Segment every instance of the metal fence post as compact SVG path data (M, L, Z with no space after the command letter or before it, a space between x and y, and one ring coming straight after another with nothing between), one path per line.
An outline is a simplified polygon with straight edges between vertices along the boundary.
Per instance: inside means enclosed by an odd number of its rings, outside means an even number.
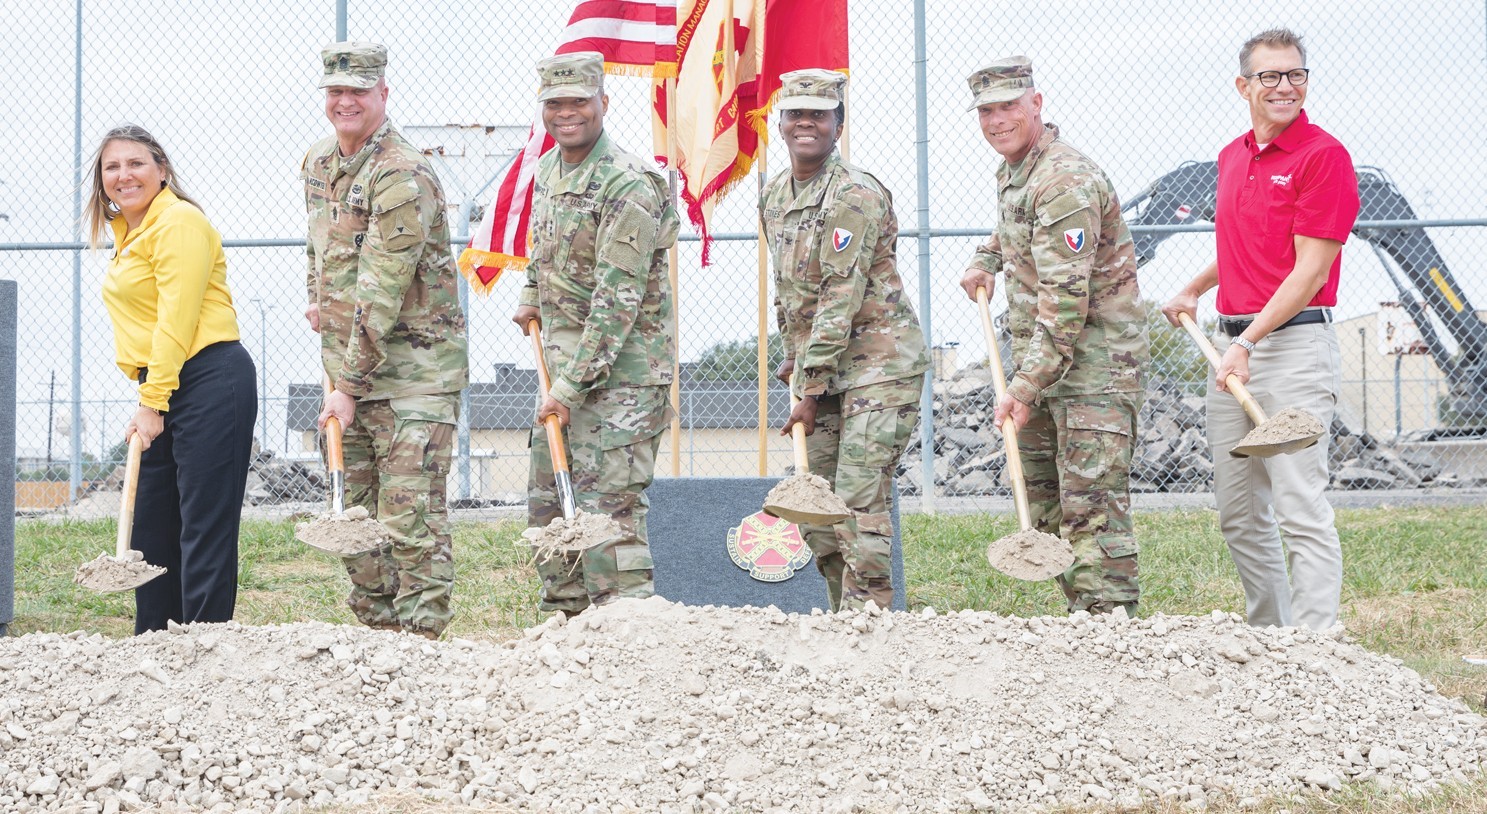
M926 1L915 0L915 56L916 118L917 242L919 280L920 318L926 342L933 347L932 311L930 290L931 260L929 200ZM923 512L933 514L935 510L933 403L934 368L932 364L925 376L920 408L921 474L920 507Z
M348 37L347 30L347 20L348 0L337 0L336 5L336 42L342 42L347 41Z
M69 502L76 502L80 496L82 476L82 441L80 432L82 391L82 294L81 247L73 252L72 332L71 443L69 485ZM74 154L73 233L74 241L81 241L82 191L82 177L83 9L83 0L76 0L74 114Z

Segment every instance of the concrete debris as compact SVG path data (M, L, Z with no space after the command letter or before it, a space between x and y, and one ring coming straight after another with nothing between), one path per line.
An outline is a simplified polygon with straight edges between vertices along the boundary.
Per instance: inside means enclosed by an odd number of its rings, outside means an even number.
M1006 495L1011 493L1001 473L1006 460L1001 437L991 423L996 401L989 371L980 364L960 369L952 378L935 383L935 484L947 495ZM1153 376L1147 378L1145 399L1138 418L1138 437L1131 468L1131 487L1133 492L1204 492L1212 490L1213 461L1205 429L1205 398L1172 381ZM1333 421L1329 454L1333 489L1386 489L1480 485L1477 478L1456 476L1449 463L1415 447L1397 449L1368 434L1359 432L1338 416ZM922 493L922 452L917 434L911 441L900 464L899 487L904 495Z

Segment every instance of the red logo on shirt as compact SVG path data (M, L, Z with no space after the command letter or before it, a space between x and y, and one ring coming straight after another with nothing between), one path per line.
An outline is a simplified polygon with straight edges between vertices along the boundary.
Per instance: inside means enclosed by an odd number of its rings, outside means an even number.
M838 252L844 251L850 244L854 236L852 232L841 228L835 228L833 234L833 247Z
M1085 233L1083 228L1065 230L1064 237L1066 244L1072 251L1077 252L1081 250L1085 244Z

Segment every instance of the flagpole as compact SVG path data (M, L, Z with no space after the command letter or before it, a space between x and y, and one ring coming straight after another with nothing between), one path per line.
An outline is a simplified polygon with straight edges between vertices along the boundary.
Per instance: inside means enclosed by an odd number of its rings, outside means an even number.
M761 477L768 476L768 356L767 343L768 313L768 254L762 205L758 213L758 238L757 242L758 274L757 374L758 378L758 445L758 470ZM758 184L761 202L766 179L767 142L761 142L757 159L758 173Z
M671 439L671 477L681 477L680 361L680 338L678 254L677 244L674 240L668 251L669 264L669 278L672 300L672 327L676 353L673 359L673 376L669 396L673 414L670 427ZM675 168L677 154L674 128L668 124L666 131L666 148L670 193L673 206L677 199L678 175ZM676 108L676 78L670 77L665 79L666 109L668 117L673 116Z
M850 101L850 83L842 87L843 99L843 131L838 145L842 161L850 164L850 118L846 116Z

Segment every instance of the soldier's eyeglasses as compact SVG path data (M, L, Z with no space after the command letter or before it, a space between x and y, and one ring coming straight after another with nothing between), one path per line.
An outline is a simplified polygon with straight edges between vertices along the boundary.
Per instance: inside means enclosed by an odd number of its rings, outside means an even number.
M1264 71L1246 75L1246 78L1257 78L1262 86L1270 88L1278 87L1283 76L1293 87L1302 87L1308 82L1309 68L1299 68L1287 72L1271 71Z

